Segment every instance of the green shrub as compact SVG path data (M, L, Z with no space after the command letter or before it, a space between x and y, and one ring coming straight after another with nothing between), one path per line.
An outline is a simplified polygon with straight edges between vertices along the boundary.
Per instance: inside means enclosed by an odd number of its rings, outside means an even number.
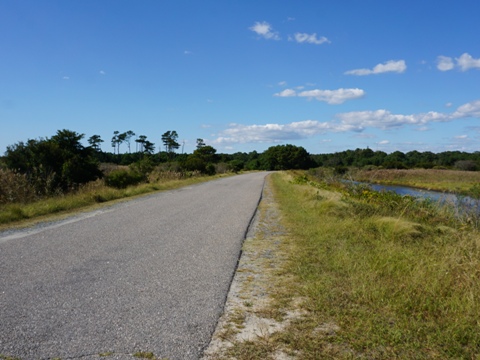
M233 160L228 163L230 170L236 173L240 172L244 167L244 162L240 160L236 159L238 160Z
M120 189L125 188L131 185L135 185L140 183L145 180L144 175L134 171L125 170L121 169L122 170L117 170L113 171L105 177L105 184L108 186L118 188Z
M216 169L214 165L214 164L209 163L208 165L207 163L205 170L205 174L208 175L212 176L216 174Z

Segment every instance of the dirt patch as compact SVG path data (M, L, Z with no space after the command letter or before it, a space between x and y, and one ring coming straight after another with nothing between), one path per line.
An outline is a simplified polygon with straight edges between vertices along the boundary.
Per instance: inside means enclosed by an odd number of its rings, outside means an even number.
M204 353L203 360L215 360L235 358L256 358L285 360L295 359L295 355L282 348L269 339L276 334L284 330L292 321L300 318L305 315L296 305L301 304L302 299L294 299L288 307L289 311L285 309L272 308L273 295L278 284L278 277L286 258L281 246L287 234L280 222L280 213L275 202L270 184L267 178L260 206L243 246L241 258L228 295L224 312L219 321L216 330L208 347Z

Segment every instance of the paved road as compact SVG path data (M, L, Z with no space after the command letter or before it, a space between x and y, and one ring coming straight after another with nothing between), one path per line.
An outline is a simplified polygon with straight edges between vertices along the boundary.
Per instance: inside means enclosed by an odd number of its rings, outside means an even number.
M222 309L240 252L245 233L261 196L265 173L253 173L218 180L177 190L160 193L83 215L58 223L41 226L31 230L11 233L0 233L0 355L16 356L22 359L98 359L100 353L113 352L107 359L130 359L136 351L153 352L158 358L179 359L198 359L209 340Z

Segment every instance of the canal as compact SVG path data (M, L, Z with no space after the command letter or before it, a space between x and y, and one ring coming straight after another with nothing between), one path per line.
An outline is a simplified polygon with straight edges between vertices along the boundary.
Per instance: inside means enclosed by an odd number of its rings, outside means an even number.
M478 214L480 214L480 199L475 199L467 196L457 195L453 193L426 190L404 186L358 183L359 184L367 185L375 191L392 191L400 195L406 195L424 199L428 199L439 202L445 205L455 206L458 210L474 211Z

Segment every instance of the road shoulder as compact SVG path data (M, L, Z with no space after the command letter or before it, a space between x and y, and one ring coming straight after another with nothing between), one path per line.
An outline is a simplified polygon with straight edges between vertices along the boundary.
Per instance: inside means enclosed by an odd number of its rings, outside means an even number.
M219 320L211 341L204 353L203 360L217 360L235 358L259 358L285 360L290 359L295 359L295 354L280 346L272 339L287 328L291 321L301 318L303 314L294 303L299 300L292 297L285 303L286 307L279 306L283 301L277 297L279 287L284 282L292 281L283 270L285 264L287 260L286 249L284 245L287 234L285 229L281 224L281 215L276 203L269 176L267 177L261 202L242 249L242 253L237 270L231 285L223 314Z

